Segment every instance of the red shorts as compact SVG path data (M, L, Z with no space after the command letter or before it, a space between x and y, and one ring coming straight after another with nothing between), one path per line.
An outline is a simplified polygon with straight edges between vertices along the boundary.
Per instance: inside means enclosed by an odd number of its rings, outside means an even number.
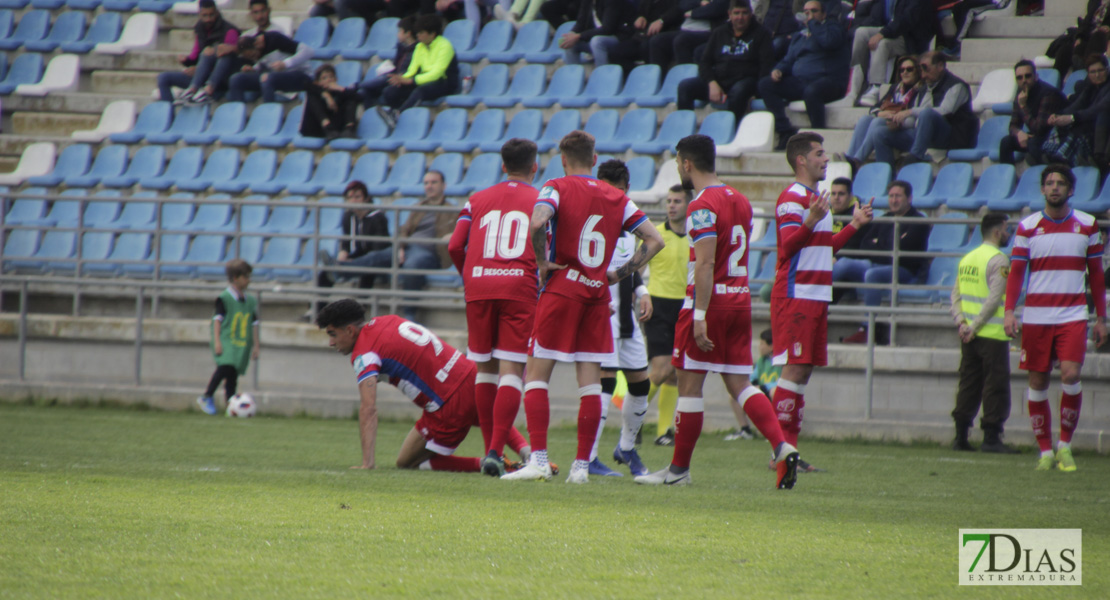
M751 334L751 311L707 311L706 322L709 339L714 342L714 349L706 353L697 347L693 334L693 309L684 309L679 312L675 333L675 346L672 356L672 363L675 367L688 371L743 374L750 375L752 371Z
M771 301L771 321L773 336L773 364L777 366L792 364L823 366L827 365L827 329L828 303L813 300L773 297Z
M552 359L563 362L592 362L604 364L615 364L617 358L614 354L614 350L610 322L611 311L607 303L587 305L560 295L545 293L539 297L532 336L529 342L529 352L534 357Z
M1051 372L1056 361L1068 361L1083 364L1085 357L1088 325L1086 321L1075 321L1066 323L1051 325L1023 324L1022 329L1022 348L1020 368L1035 372Z
M532 332L536 306L534 302L527 302L519 300L491 299L474 301L466 303L466 312L468 332L467 357L476 362L488 362L492 358L508 360L522 364L526 362L528 350L528 336Z
M442 406L435 412L423 412L414 427L426 440L425 448L437 454L450 456L468 435L471 428L479 424L474 395L475 368L466 379Z

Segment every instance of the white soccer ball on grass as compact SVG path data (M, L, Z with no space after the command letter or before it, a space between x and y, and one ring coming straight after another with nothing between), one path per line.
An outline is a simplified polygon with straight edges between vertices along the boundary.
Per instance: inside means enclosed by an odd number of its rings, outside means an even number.
M248 418L253 417L256 413L257 408L255 402L250 394L242 393L234 395L228 402L226 412L227 417L233 417Z

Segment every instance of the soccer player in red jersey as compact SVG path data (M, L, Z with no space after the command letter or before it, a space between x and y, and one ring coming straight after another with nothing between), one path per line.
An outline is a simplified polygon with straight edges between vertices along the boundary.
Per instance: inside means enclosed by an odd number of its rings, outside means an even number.
M748 282L748 242L752 225L752 208L746 197L720 181L715 171L716 147L711 137L692 134L680 140L676 147L676 163L684 189L694 189L696 195L687 208L687 230L692 241L686 299L678 317L672 363L676 367L679 392L675 422L676 428L674 453L670 467L634 478L636 483L658 485L688 485L691 480L689 468L693 451L702 430L704 408L703 387L707 372L720 373L728 392L772 446L777 466L777 487L789 489L795 484L798 455L796 449L785 441L779 423L767 397L749 381L753 363L751 348L751 297Z
M593 136L583 131L572 131L560 141L560 154L566 176L544 183L530 221L531 238L543 287L539 297L526 372L524 404L532 450L529 462L516 472L503 475L504 480L550 480L551 470L547 454L547 433L550 417L548 385L556 361L575 362L580 402L576 459L567 478L568 483L588 483L588 465L601 414L600 364L612 360L613 344L610 326L609 286L643 267L664 245L662 238L648 218L621 191L590 176L596 160ZM643 241L631 259L613 272L606 270L621 231L630 231ZM545 253L550 228L550 253Z
M502 164L507 180L474 194L463 208L448 247L453 262L464 281L468 333L467 356L477 364L475 399L480 411L487 410L493 415L490 431L483 434L491 445L482 463L483 472L494 477L505 474L503 448L521 404L523 371L527 358L528 336L532 330L538 291L535 254L528 238L530 220L538 192L531 184L535 176L537 145L529 140L514 137L501 148Z
M1106 300L1104 274L1102 267L1103 244L1100 230L1093 216L1070 207L1069 201L1077 180L1069 167L1052 163L1041 173L1041 188L1046 207L1020 221L1014 240L1005 302L1004 329L1012 338L1022 333L1021 368L1028 371L1028 408L1035 436L1041 451L1036 470L1058 469L1068 472L1077 470L1069 443L1077 426L1082 400L1080 375L1086 349L1088 319L1086 289L1088 280L1097 316L1094 329L1098 347L1106 341ZM1056 361L1060 366L1062 389L1060 405L1060 434L1056 452L1052 448L1051 416L1048 398L1049 377ZM1021 324L1014 315L1027 270L1029 281Z
M772 402L787 442L796 446L803 416L805 387L815 367L827 364L827 324L828 306L832 298L832 276L833 254L841 249L858 229L872 220L872 205L856 204L851 222L834 235L832 231L833 219L829 212L829 194L817 192L818 182L825 179L829 158L823 148L823 137L811 131L793 135L787 142L786 157L795 174L795 182L780 194L776 206L777 254L776 277L771 296L771 308L773 339L773 364L784 366Z
M452 454L473 427L480 424L479 413L474 401L475 366L461 352L446 344L423 326L394 315L385 315L366 322L364 308L354 299L343 299L327 305L318 313L316 324L327 332L330 346L343 354L349 355L357 377L360 397L359 425L363 462L352 469L375 469L375 449L378 420L377 411L377 382L383 378L398 389L424 412L402 444L396 463L399 468L479 472L481 459L474 457L457 457ZM507 439L510 446L519 453L527 443L514 428Z

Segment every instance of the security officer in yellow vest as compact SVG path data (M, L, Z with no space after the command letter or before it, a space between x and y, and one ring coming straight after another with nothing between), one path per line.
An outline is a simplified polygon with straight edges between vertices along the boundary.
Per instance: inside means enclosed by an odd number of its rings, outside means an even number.
M955 407L951 414L955 422L956 436L951 448L961 451L974 451L968 440L968 433L981 404L983 408L980 424L984 434L982 452L1011 454L1019 452L1001 442L1003 426L1010 413L1011 404L1009 340L1003 329L1003 307L1006 283L1010 268L1009 257L999 249L1008 245L1011 235L1006 214L989 213L980 221L983 243L963 257L959 263L957 280L951 294L951 311L957 325L961 343L961 359Z

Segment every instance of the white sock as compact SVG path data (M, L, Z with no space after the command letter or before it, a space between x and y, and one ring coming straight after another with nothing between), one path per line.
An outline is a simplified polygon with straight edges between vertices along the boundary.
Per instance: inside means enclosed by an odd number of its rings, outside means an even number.
M572 470L577 470L579 471L584 470L588 471L589 467L589 462L587 461L576 459L572 465Z
M634 449L636 435L642 426L648 407L649 402L647 396L637 396L626 394L622 410L622 427L620 439L620 450L627 451Z
M598 455L598 449L603 430L607 419L607 415L611 401L612 395L603 392L601 395L601 413L595 440L591 451L590 458L591 463Z
M1042 458L1048 456L1053 456L1054 454L1052 450L1044 450L1046 451L1042 451L1040 455Z
M545 468L548 464L548 457L546 449L542 450L538 450L531 453L530 459L535 466L541 469Z
M430 460L426 460L426 461L421 462L418 467L418 470L429 471L433 470L430 464Z
M1071 449L1070 448L1070 442L1058 441L1057 446L1057 450Z

